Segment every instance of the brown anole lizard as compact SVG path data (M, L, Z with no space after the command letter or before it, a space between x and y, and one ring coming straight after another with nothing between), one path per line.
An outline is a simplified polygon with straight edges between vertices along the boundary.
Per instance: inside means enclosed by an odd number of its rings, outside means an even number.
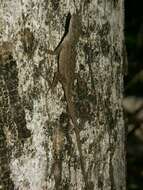
M64 91L65 96L67 104L68 111L74 127L73 127L76 137L77 145L79 153L80 159L80 163L83 177L85 184L86 188L87 186L87 177L85 169L85 165L83 159L82 148L80 140L80 133L76 116L74 102L72 101L73 97L72 94L73 86L75 78L76 58L76 44L78 43L81 31L81 22L79 12L75 13L74 12L71 16L71 13L68 14L66 22L65 33L61 41L54 51L50 50L48 50L48 54L57 55L58 55L58 71L55 73L52 85L51 86L52 91L56 86L58 82L58 80L61 84Z

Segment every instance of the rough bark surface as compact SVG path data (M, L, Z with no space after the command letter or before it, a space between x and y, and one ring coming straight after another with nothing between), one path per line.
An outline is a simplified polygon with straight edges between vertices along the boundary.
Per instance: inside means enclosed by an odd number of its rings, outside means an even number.
M87 0L77 1L59 0L0 0L0 95L0 189L5 190L17 189L22 190L82 190L86 189L97 190L126 190L125 179L125 134L122 105L123 87L123 43L124 39L123 34L123 0ZM66 17L69 11L72 13L79 9L82 3L81 16L82 32L76 49L77 53L76 70L77 78L74 83L74 90L73 95L76 108L77 119L80 124L80 140L82 144L82 148L83 158L87 175L88 187L85 186L80 165L80 159L75 134L67 110L67 106L62 88L59 83L53 94L49 88L49 81L52 82L53 76L57 66L57 57L52 56L47 53L47 49L54 49L58 44L64 32L64 28Z

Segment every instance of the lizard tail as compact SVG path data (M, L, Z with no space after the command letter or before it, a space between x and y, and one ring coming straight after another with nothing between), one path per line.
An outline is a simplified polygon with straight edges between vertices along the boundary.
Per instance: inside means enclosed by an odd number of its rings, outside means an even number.
M82 148L80 138L80 131L79 131L77 119L75 115L75 108L74 104L71 99L71 97L68 97L68 99L66 95L68 107L68 111L71 118L72 122L74 126L74 130L76 137L77 145L80 159L81 169L83 177L85 184L86 187L88 187L87 177L85 169L84 158L83 159Z

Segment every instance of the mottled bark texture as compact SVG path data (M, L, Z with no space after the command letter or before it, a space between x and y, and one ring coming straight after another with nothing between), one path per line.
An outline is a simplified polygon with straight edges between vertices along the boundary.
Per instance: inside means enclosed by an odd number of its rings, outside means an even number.
M125 175L125 132L123 118L122 102L123 90L123 43L124 39L123 30L123 0L84 0L80 1L56 0L4 0L0 0L0 35L1 39L0 44L0 189L5 190L83 190L87 189L92 190L126 190ZM57 57L48 54L48 49L54 49L58 44L64 32L66 17L69 11L72 13L80 9L81 33L80 38L76 45L75 49L77 53L76 60L76 71L72 98L75 103L77 122L79 123L80 139L84 165L86 174L86 184L81 167L81 162L72 121L67 110L67 105L62 87L59 82L53 93L48 85L52 83L54 74L57 69Z

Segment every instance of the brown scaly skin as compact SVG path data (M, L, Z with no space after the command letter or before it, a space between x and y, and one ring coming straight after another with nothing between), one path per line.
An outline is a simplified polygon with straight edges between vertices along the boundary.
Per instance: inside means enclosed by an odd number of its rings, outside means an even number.
M85 165L83 159L82 149L80 139L80 132L78 126L78 124L75 112L75 106L72 100L73 98L72 93L75 76L76 60L76 45L78 42L80 35L80 27L81 29L80 22L80 14L79 16L77 12L72 15L69 13L68 17L71 17L69 23L69 25L68 30L63 39L54 51L50 50L48 50L48 54L57 55L58 55L58 70L55 74L51 87L52 91L56 86L58 82L58 81L62 84L62 88L63 88L67 103L68 111L74 127L74 132L75 132L78 149L80 157L80 161L82 173L86 188L88 187L87 177L85 169Z

